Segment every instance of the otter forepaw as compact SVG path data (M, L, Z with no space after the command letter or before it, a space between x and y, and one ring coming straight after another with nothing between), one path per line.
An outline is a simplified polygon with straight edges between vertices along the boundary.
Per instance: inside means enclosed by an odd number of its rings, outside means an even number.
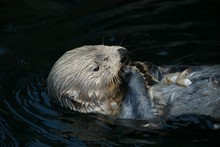
M165 75L164 83L167 84L176 83L177 85L187 87L192 84L192 83L189 78L193 73L191 74L189 74L191 70L189 67L188 69L187 69L182 72L178 72Z

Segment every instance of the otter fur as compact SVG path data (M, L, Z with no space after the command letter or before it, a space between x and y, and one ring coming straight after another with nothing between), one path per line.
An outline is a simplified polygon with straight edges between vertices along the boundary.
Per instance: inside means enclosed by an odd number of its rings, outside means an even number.
M83 46L66 52L53 66L47 80L48 94L59 101L63 106L82 113L98 113L122 119L166 119L172 116L179 116L185 114L192 114L205 115L217 118L220 118L220 70L219 65L201 66L193 66L190 68L189 75L190 85L184 86L178 85L178 83L170 83L164 82L168 76L173 73L180 73L188 68L184 66L168 66L160 67L148 62L143 63L147 70L141 71L140 67L127 60L127 51L124 47L118 46L91 45L89 46ZM150 77L150 81L146 80L146 76Z

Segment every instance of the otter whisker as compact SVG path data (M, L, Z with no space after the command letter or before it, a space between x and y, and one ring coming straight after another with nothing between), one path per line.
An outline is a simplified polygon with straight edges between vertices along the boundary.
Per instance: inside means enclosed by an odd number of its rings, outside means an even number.
M97 105L100 109L101 111L105 111L104 110L101 106L102 103L99 104L101 105Z
M68 98L65 98L64 101L65 107L68 108L66 107L72 103L69 104L68 102Z
M72 102L70 105L72 105L69 107L73 110L75 110L75 104L74 106Z
M117 85L119 85L120 84L117 78L115 77L114 76L114 80Z
M121 81L120 77L117 77L118 85L122 84L121 83Z
M123 37L120 43L118 44L121 46L126 37L127 36L123 36Z
M112 84L116 83L114 76L111 81L111 85Z
M65 98L61 98L62 100L62 104L66 109L66 102Z
M62 107L64 107L64 104L63 99L65 98L63 98L59 99L60 102Z
M94 109L95 108L90 105L88 105L87 109L88 109L92 112Z
M105 37L105 33L102 38L102 45L104 45Z
M95 100L93 100L91 104L92 107L95 107L97 104Z

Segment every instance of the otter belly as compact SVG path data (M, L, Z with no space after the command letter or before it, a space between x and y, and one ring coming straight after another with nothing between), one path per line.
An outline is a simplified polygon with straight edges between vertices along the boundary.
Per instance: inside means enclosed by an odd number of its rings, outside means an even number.
M127 68L127 74L124 78L126 82L125 90L126 92L123 98L121 112L119 117L123 118L136 119L162 118L167 118L173 116L179 116L185 114L193 114L206 115L217 118L220 118L220 69L218 65L213 66L200 66L192 67L192 75L188 78L191 80L192 84L186 87L171 83L169 84L162 82L146 87L144 79L138 71L134 68Z

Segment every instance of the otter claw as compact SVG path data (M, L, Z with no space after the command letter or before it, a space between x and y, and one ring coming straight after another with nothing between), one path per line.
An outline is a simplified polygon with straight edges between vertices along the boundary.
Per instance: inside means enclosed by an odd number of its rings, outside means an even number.
M188 79L184 78L183 79L177 80L176 83L181 86L186 86L187 87L193 83Z

